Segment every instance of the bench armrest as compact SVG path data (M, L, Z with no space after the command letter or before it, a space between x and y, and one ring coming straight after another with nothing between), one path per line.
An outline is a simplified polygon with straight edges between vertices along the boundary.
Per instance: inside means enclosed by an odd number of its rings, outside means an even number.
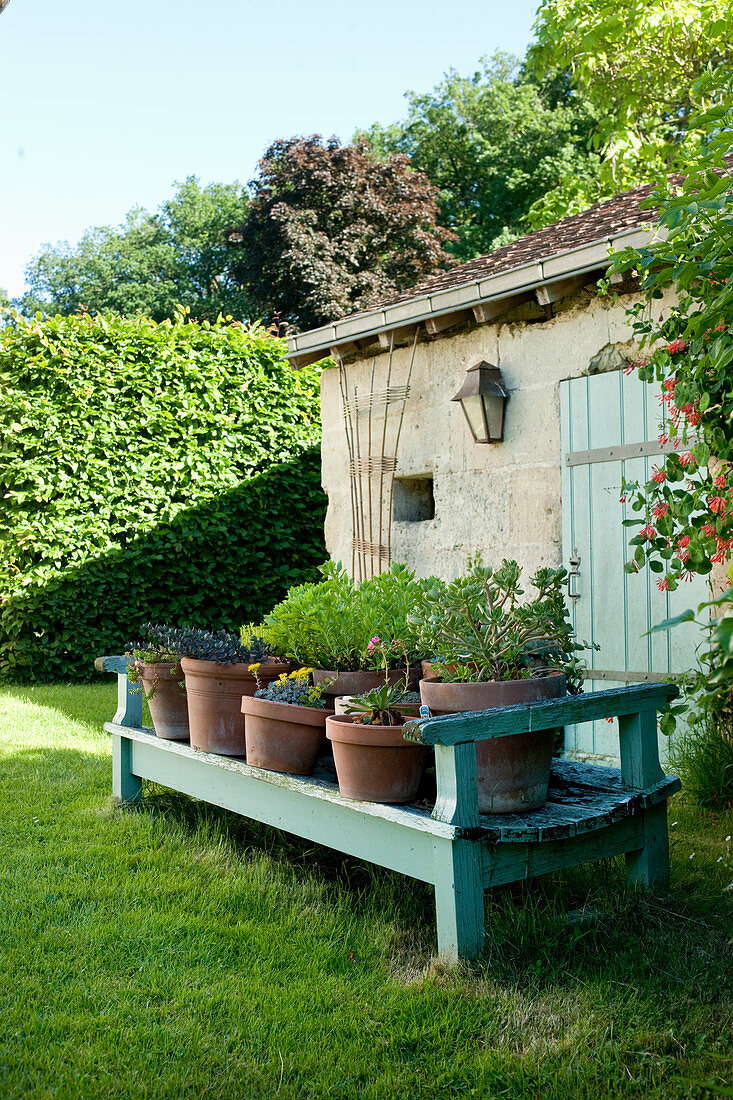
M622 777L626 786L643 790L656 784L663 775L659 761L657 730L657 713L666 702L679 694L679 689L671 682L630 686L540 702L500 707L482 711L459 713L405 723L403 734L406 740L435 746L436 760L437 799L434 814L436 818L470 829L478 825L475 749L475 742L605 718L618 717Z
M127 675L128 663L127 657L123 655L116 656L101 656L96 658L94 664L96 670L104 672L116 672L118 677L118 708L113 718L113 722L120 725L136 729L142 729L142 693L140 685L131 683Z

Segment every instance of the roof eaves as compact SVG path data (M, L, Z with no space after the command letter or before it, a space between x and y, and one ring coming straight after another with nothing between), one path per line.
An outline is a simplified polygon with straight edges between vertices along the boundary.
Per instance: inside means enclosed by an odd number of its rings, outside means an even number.
M656 234L650 229L636 226L519 266L448 288L342 319L322 327L288 337L288 358L295 359L323 351L323 357L329 354L329 349L344 343L368 338L393 329L507 297L559 279L597 269L608 262L609 253L628 246L637 247L648 244Z

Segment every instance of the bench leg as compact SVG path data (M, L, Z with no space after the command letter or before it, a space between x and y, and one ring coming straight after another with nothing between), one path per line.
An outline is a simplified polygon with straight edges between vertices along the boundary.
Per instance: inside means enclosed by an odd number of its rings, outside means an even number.
M667 806L665 801L659 805L645 811L644 818L644 845L641 849L626 853L627 885L631 888L651 888L666 889L669 882L669 853L667 823Z
M133 774L131 769L132 755L132 742L118 734L113 734L113 796L119 802L125 804L136 804L142 801L142 780Z
M484 947L484 895L481 877L480 844L466 840L436 840L434 850L435 888L438 952L453 962L480 954Z

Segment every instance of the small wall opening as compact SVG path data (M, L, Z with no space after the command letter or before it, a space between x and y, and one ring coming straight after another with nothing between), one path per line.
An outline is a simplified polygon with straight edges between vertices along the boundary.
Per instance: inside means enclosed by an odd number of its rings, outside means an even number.
M393 488L392 515L393 521L410 522L418 522L432 520L435 516L435 503L433 489L433 478L430 474L417 477L401 478L395 478Z

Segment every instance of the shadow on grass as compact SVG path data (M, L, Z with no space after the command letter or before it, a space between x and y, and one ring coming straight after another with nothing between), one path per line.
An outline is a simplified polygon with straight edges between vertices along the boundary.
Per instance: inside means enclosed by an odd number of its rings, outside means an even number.
M701 990L714 990L714 1000L733 992L730 946L723 914L713 917L710 891L674 885L668 894L626 892L623 856L487 891L486 898L486 952L462 971L522 989L529 984L539 990L570 988L580 983L611 983L638 992L645 987L656 996L697 998ZM377 908L391 911L399 922L414 930L418 952L426 957L435 952L435 915L433 890L431 886L198 801L151 784L147 787L143 812L170 819L190 832L223 839L241 860L256 851L279 863L285 862L326 884L333 897L348 893L355 915L363 916Z

